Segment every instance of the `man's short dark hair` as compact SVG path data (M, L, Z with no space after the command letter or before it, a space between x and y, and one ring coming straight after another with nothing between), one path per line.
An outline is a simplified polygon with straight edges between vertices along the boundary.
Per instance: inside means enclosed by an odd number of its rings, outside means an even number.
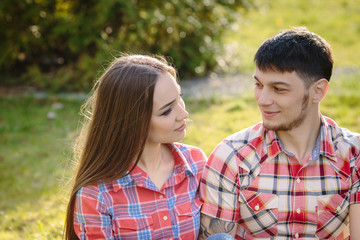
M329 82L332 74L333 64L332 51L330 45L322 38L318 35L309 31L306 27L296 27L288 30L282 31L263 42L255 55L254 60L258 69L265 72L269 70L283 72L292 72L294 71L304 80L307 87L318 80L325 77Z

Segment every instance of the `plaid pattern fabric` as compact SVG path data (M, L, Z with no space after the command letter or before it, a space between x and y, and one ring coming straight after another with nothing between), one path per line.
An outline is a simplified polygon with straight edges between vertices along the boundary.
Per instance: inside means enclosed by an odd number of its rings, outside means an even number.
M300 164L294 156L283 148L274 131L264 129L262 123L236 133L225 139L217 146L211 155L205 167L203 177L200 184L200 194L203 201L202 213L217 218L238 223L236 238L249 240L254 239L338 239L349 239L349 204L360 204L360 180L359 134L352 133L346 129L338 127L332 119L321 116L321 130L316 144L311 155Z
M197 239L200 222L200 210L202 203L199 198L198 188L206 159L205 155L200 149L183 144L168 144L173 153L175 161L174 172L160 190L154 185L146 173L137 167L127 176L110 183L84 187L79 190L76 197L74 224L75 231L80 239Z

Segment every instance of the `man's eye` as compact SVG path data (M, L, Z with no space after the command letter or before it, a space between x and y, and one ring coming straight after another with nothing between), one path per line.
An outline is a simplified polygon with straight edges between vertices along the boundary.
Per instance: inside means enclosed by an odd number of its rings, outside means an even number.
M171 108L167 110L161 114L161 116L165 116L170 114L172 110Z

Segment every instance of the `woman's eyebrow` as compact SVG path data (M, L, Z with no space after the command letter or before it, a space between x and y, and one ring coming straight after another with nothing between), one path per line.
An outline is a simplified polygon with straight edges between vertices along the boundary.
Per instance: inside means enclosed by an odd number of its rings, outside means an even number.
M159 110L159 111L173 104L176 100L177 99L173 100L170 102L162 106Z

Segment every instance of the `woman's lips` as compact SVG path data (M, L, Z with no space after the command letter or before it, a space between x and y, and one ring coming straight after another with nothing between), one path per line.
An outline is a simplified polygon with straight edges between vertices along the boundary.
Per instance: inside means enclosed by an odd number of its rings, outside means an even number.
M176 131L181 131L185 130L186 126L186 123L185 123L183 124L178 128L174 130Z

